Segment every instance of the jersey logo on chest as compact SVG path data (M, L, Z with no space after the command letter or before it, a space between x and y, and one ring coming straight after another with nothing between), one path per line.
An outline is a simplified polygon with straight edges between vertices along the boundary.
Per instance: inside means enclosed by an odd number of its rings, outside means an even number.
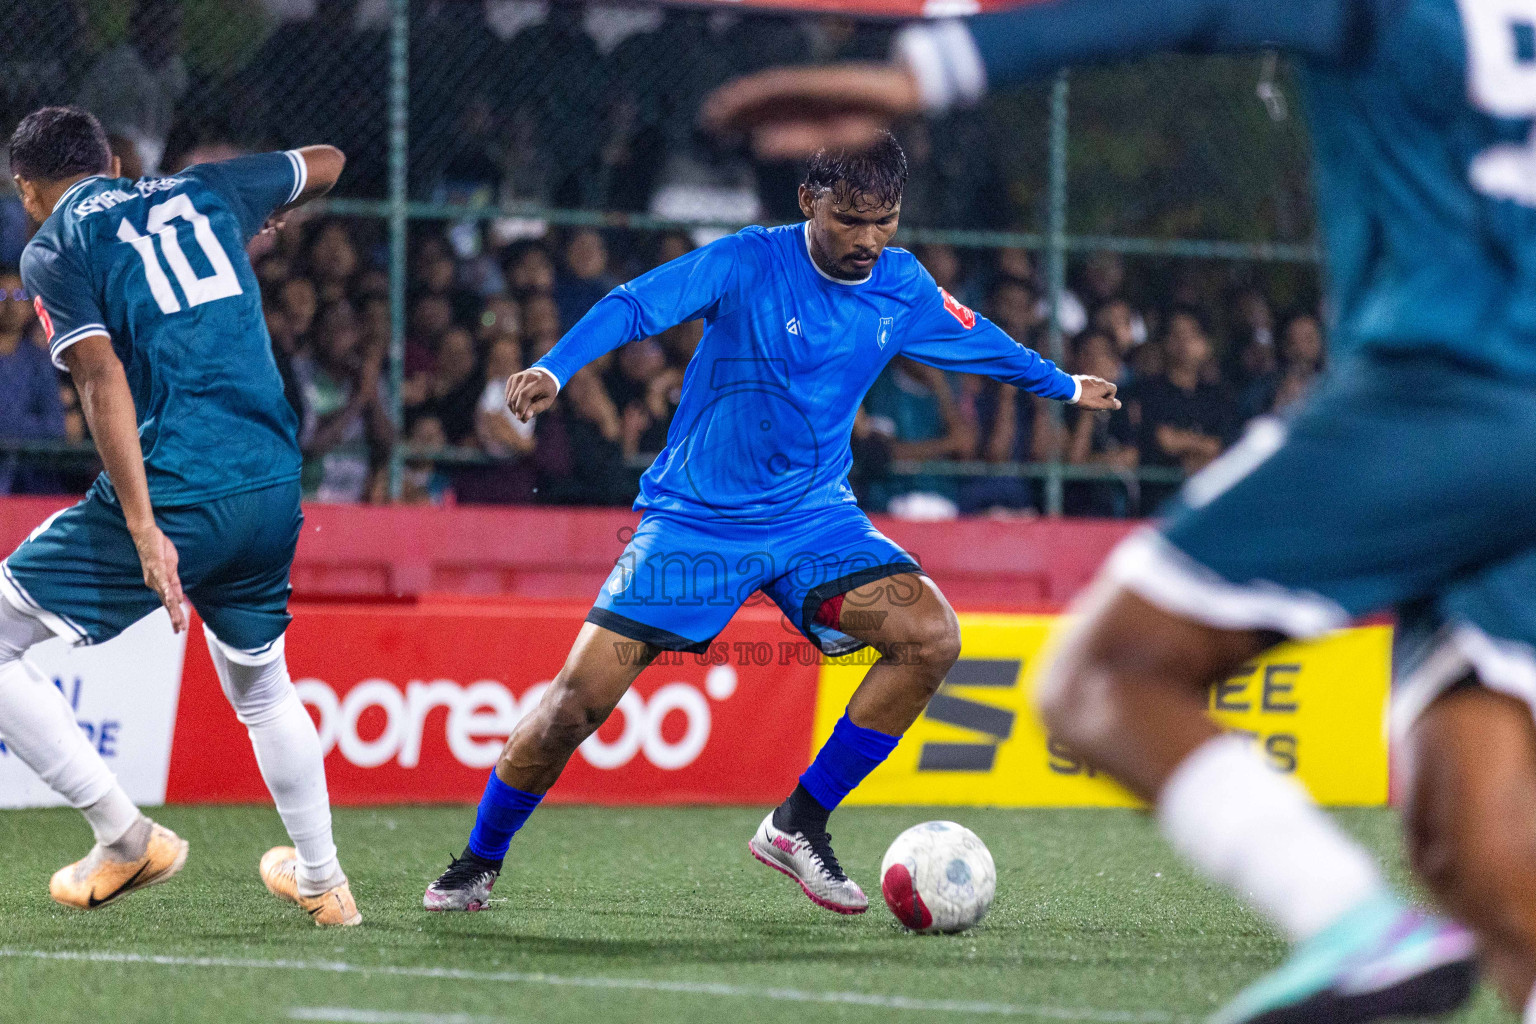
M877 333L877 341L879 348L883 350L889 341L894 327L894 317L880 317Z

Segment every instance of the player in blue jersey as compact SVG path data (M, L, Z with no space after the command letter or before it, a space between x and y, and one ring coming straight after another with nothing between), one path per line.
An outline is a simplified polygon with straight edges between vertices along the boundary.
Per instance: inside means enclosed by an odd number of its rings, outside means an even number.
M82 731L63 696L22 659L29 647L56 634L79 644L103 643L163 605L178 632L187 627L184 598L199 611L220 683L251 738L257 761L294 846L273 848L260 862L267 888L305 909L319 925L349 925L360 920L334 846L321 750L315 728L290 681L283 652L290 567L301 522L297 425L276 368L246 244L275 213L326 193L342 170L343 154L328 145L194 166L167 177L123 180L98 121L83 109L54 107L36 111L21 122L10 141L10 165L26 210L40 226L22 255L21 273L45 329L53 361L71 374L105 469L84 501L52 517L0 565L0 731L9 749L86 817L97 841L88 856L53 875L49 891L59 903L88 910L173 876L187 857L188 843L141 815Z
M765 818L748 845L756 858L796 880L815 903L839 913L862 913L868 899L837 863L827 832L828 815L885 758L919 715L959 654L960 638L954 613L914 559L870 525L848 486L851 432L861 398L897 354L940 368L990 375L1040 395L1094 409L1118 408L1114 385L1093 377L1073 378L943 292L909 252L886 246L896 230L908 167L902 149L888 133L864 154L820 153L812 161L798 197L806 222L772 229L747 228L618 287L598 303L543 359L508 381L508 406L524 420L546 409L581 367L619 346L700 317L707 325L686 373L665 449L644 476L635 508L645 514L600 594L564 666L535 711L518 724L488 782L466 851L426 890L425 905L433 910L471 910L483 907L511 840L582 742L602 724L644 667L662 651L704 650L746 599L761 589L822 652L841 655L870 644L882 653L789 799Z
M1154 805L1167 838L1208 875L1235 888L1298 943L1286 965L1236 998L1219 1021L1361 1021L1448 1011L1470 991L1468 942L1390 895L1371 860L1332 826L1290 781L1266 771L1239 738L1223 736L1205 713L1207 688L1283 638L1317 636L1373 609L1395 608L1399 621L1393 718L1412 867L1440 902L1475 931L1483 966L1506 999L1536 1023L1536 519L1536 2L1513 0L1054 0L1015 11L906 29L893 64L778 71L732 84L710 101L713 123L747 129L766 153L869 139L893 118L977 99L986 88L1053 73L1059 67L1172 49L1201 52L1280 47L1295 57L1308 110L1337 359L1322 387L1291 419L1260 421L1238 447L1189 482L1160 525L1125 542L1085 600L1039 695L1052 732Z

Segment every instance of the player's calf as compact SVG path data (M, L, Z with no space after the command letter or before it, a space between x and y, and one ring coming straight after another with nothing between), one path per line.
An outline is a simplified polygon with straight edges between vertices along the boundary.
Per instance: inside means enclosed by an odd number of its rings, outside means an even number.
M561 673L545 693L536 709L517 724L487 782L466 848L426 890L422 905L433 911L475 911L486 907L513 837L521 829L581 743L601 726L641 669L656 655L650 648L642 659L621 658L617 651L630 640L589 622L583 628Z
M831 812L894 750L900 738L922 712L961 653L958 620L930 580L916 574L903 574L892 587L882 580L850 592L823 621L877 648L881 653L849 703L847 711L787 799L760 824L748 847L757 860L793 878L814 903L840 913L862 913L868 904L862 889L846 875L834 853L827 827ZM907 600L893 600L896 593L907 595ZM849 603L861 611L849 613Z
M1508 1003L1517 1010L1528 1005L1536 978L1536 837L1530 830L1536 815L1536 729L1528 705L1468 682L1434 701L1407 733L1403 758L1406 778L1405 829L1410 864L1438 901L1476 933L1482 966Z

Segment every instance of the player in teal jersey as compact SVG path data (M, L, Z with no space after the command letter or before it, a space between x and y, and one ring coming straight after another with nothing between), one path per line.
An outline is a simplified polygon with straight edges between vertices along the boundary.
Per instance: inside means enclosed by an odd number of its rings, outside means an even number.
M1283 638L1316 636L1371 610L1393 608L1399 616L1394 713L1411 863L1438 900L1475 931L1482 963L1506 999L1536 1021L1536 510L1536 0L1049 0L1002 13L906 29L892 64L774 71L726 86L706 111L715 126L747 128L760 150L777 156L868 139L894 118L977 99L987 87L1050 74L1060 67L1172 50L1207 52L1279 47L1295 59L1308 110L1337 358L1321 388L1293 418L1260 421L1234 450L1189 482L1163 521L1120 547L1088 596L1039 693L1052 733L1153 803L1168 839L1207 874L1234 887L1298 942L1290 962L1231 1003L1219 1021L1362 1021L1452 1009L1468 992L1468 943L1452 929L1417 915L1387 892L1374 865L1286 780L1266 772L1238 738L1222 736L1205 713L1207 688Z
M10 141L10 165L27 212L41 226L22 254L21 274L46 332L53 361L72 376L105 469L84 501L50 519L0 565L0 728L9 749L87 817L97 842L87 857L55 873L49 891L62 904L88 910L173 876L185 861L188 843L141 815L78 727L63 696L22 659L28 648L56 633L80 644L103 643L163 605L178 632L186 628L185 598L199 611L221 685L251 737L257 760L294 846L273 848L260 862L267 888L307 910L318 924L353 925L360 920L333 843L323 761L316 731L290 680L283 652L290 567L301 521L296 417L283 395L246 246L274 214L328 192L343 168L344 155L328 145L194 166L167 177L122 180L99 122L83 109L54 107L36 111L21 122Z

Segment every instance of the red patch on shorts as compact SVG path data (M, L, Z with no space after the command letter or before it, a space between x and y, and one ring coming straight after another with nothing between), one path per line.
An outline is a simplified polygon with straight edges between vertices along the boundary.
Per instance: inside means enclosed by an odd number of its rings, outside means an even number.
M845 594L838 594L824 601L814 617L814 623L833 629L837 629L845 597Z
M968 330L974 328L976 321L976 314L940 286L939 291L943 300L945 309L953 316Z

